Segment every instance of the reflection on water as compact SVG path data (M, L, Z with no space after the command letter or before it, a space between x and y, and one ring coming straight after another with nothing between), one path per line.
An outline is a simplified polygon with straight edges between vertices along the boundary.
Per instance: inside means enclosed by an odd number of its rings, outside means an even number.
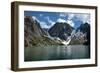
M35 48L35 46L32 48L25 48L24 57L25 59L23 60L28 61L34 61L49 60L56 60L71 59L83 59L90 58L90 50L89 46L81 45L74 45L66 46L62 45L58 46L59 45L54 45L52 46L43 46L39 47L41 46L36 46Z

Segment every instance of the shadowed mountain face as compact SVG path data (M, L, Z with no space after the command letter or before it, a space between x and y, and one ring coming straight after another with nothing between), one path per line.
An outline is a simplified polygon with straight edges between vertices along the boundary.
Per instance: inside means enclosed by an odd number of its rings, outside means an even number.
M86 23L82 24L77 28L77 32L79 30L84 33L86 33L90 31L90 24Z
M27 16L24 18L24 36L25 40L24 38L25 45L24 43L25 47L30 47L36 45L48 45L55 44L59 44L59 42L57 42L47 37L44 37L48 35L47 34L40 26L40 23L35 19L31 18L33 17Z
M77 31L79 31L86 35L86 39L87 41L83 43L87 45L90 44L90 24L86 23L83 24L82 23L78 29L77 27Z
M58 22L56 23L55 23L53 27L50 28L48 32L49 32L49 34L53 37L58 37L63 40L66 40L68 36L70 36L72 31L73 31L74 28L72 27L67 23L64 23L60 22L62 23Z
M75 33L72 38L71 44L79 44L90 45L90 24L86 23L82 24L75 30Z

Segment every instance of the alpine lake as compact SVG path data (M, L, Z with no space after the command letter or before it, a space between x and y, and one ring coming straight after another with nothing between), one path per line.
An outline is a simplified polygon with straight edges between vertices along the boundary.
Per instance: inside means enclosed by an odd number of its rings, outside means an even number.
M51 46L35 46L31 48L25 48L24 51L24 61L27 61L25 62L30 61L39 61L54 60L62 60L77 59L86 59L90 58L90 46L89 48L90 44L89 46L87 45L67 45L69 46L61 45L51 45L53 46L49 45Z

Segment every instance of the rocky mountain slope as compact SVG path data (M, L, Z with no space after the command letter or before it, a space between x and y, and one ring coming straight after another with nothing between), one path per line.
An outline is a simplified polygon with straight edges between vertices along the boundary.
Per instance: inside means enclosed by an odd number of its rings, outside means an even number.
M90 24L86 23L82 24L76 29L74 34L72 38L71 44L81 44L90 45Z
M34 19L30 16L26 16L24 19L24 39L25 45L24 43L25 47L31 47L35 45L35 46L38 45L47 45L56 44L60 44L60 42L59 41L55 41L53 40L49 37L46 37L49 35L40 27L40 23L34 18Z

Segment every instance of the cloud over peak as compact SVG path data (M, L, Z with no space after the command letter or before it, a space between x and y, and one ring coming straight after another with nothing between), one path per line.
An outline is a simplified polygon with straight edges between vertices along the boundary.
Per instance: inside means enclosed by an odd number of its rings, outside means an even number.
M74 27L75 24L74 23L72 20L67 20L67 23L71 25L70 26Z
M67 23L66 20L62 19L63 18L59 18L58 17L57 22Z
M50 25L51 26L52 26L56 23L55 22L51 20L49 16L45 17L45 18L48 22Z
M68 19L67 21L67 19L65 20L61 18L57 19L57 22L66 23L67 23L71 26L74 27L74 25L75 25L73 21Z
M49 27L46 22L42 21L40 21L40 24L41 28L49 28Z

